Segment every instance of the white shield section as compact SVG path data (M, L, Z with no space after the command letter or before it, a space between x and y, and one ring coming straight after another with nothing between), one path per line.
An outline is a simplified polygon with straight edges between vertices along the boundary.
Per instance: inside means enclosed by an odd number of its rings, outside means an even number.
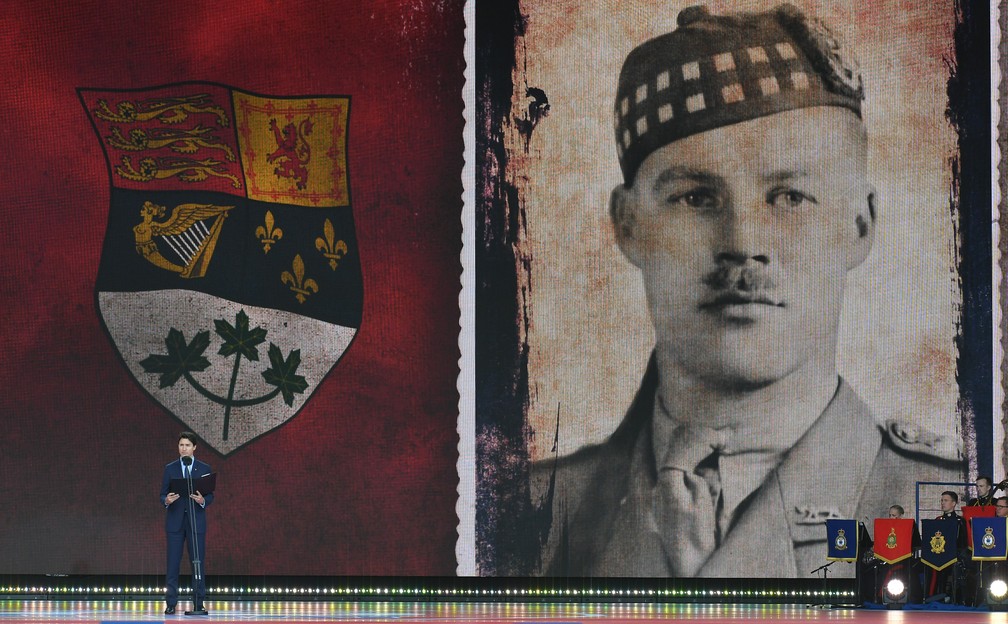
M226 455L287 421L298 412L348 347L357 330L278 310L244 305L202 293L185 290L164 290L144 292L99 292L98 299L102 319L131 374L159 403L181 420L208 445L221 454ZM295 373L305 378L308 386L302 394L294 394L293 404L288 406L280 395L256 404L230 408L227 418L227 432L225 437L226 406L201 394L184 376L165 389L158 386L160 375L146 372L140 362L150 356L167 354L165 340L171 327L181 331L189 344L200 331L210 331L210 344L202 354L211 364L204 370L191 373L194 380L215 397L228 399L236 357L217 354L223 340L215 331L214 320L222 319L234 327L237 315L242 309L249 318L249 328L261 327L266 330L265 340L257 346L259 360L240 359L232 399L236 401L265 397L277 388L265 382L261 373L271 366L268 353L270 343L277 345L286 359L293 350L300 349L301 362Z

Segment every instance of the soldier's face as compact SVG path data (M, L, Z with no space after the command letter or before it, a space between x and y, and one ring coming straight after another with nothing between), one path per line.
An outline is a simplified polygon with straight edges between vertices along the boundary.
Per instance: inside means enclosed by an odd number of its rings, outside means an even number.
M785 112L689 136L653 152L643 163L631 188L616 187L610 207L621 251L641 270L658 345L685 373L713 383L746 386L774 382L817 357L833 366L837 330L847 272L865 260L874 236L873 194L866 175L866 149L863 125L852 112L840 108L822 107Z
M996 513L997 517L1008 517L1008 500L1001 499L996 504Z
M940 499L940 507L943 512L949 512L954 510L956 505L956 501L952 497L948 495L942 495Z
M985 497L989 495L991 490L991 483L984 479L978 479L976 483L977 486L978 496Z
M891 508L889 511L889 518L893 519L897 519L902 517L898 510Z

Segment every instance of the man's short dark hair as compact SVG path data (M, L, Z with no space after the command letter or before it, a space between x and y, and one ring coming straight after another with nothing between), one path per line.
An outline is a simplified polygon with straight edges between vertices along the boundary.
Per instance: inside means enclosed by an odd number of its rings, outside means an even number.
M948 495L954 502L958 502L959 498L957 493L953 491L944 491L943 493L942 491L942 496Z
M1004 501L1008 502L1008 497L995 497L994 500L995 505L996 505L1001 502Z
M992 478L986 475L979 475L976 480L978 484L980 480L986 480L986 482L990 485L994 484Z
M178 441L181 441L183 439L188 439L195 447L197 444L197 439L196 434L190 431L182 431L178 437Z
M901 505L895 504L890 507L890 511L891 510L895 509L900 516L904 515L905 511L903 507Z

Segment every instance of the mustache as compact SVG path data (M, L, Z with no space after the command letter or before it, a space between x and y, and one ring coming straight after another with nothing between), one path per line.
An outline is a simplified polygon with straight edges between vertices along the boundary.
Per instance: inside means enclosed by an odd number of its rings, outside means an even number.
M702 283L712 290L711 296L703 301L702 307L715 307L723 305L746 303L759 303L780 306L784 305L775 293L777 285L772 276L762 267L750 264L722 264L702 279Z

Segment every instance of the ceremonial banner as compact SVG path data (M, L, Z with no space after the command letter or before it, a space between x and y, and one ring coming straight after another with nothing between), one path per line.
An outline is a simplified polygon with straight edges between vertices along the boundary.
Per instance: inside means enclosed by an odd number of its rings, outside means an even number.
M876 518L874 524L874 553L877 558L891 564L907 559L913 555L913 544L916 531L916 525L913 519L900 519Z
M957 558L957 545L959 522L954 519L926 519L921 521L922 530L921 537L921 562L936 570L941 570L955 563Z
M967 547L973 550L974 539L974 535L972 531L972 519L980 517L992 517L996 515L996 507L991 504L986 506L965 506L961 508L966 527L966 541Z
M294 417L349 346L361 322L362 281L347 175L348 97L265 97L213 84L185 83L135 91L79 91L107 157L112 188L108 224L96 286L100 316L127 369L150 395L223 456Z
M857 560L859 548L859 534L857 521L845 519L826 519L827 543L827 560L852 562Z
M1008 557L1008 518L973 516L970 523L972 529L970 546L973 552L973 560L983 561L1004 560Z

